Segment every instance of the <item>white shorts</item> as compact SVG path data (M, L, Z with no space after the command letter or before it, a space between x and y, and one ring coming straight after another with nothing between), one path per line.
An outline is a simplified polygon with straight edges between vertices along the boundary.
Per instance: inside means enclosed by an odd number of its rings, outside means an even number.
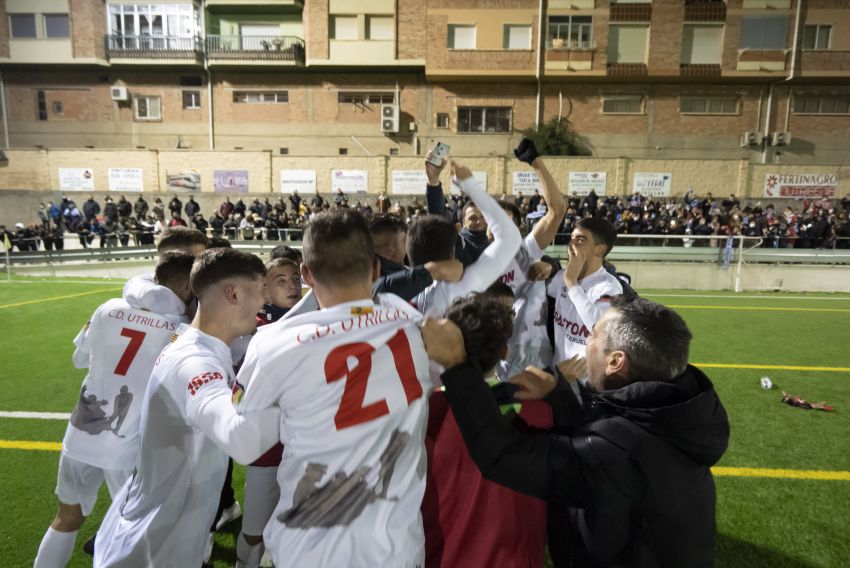
M55 492L60 502L69 505L80 505L83 516L89 516L97 499L98 492L103 482L106 482L110 495L114 497L126 481L131 477L133 470L104 469L84 463L69 457L63 448L60 458Z
M261 536L277 505L280 497L280 490L276 478L279 467L249 466L246 469L244 502L242 524L242 532L247 535Z

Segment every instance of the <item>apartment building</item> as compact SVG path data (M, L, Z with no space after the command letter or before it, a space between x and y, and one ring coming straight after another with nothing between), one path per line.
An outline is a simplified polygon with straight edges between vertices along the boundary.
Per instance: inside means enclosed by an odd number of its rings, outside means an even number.
M840 162L850 159L850 11L841 0L204 0L6 0L0 3L0 99L5 146L13 148L166 148L271 150L283 155L421 155L434 139L450 143L455 155L506 155L524 130L558 117L566 119L582 147L595 156L737 158L783 163Z

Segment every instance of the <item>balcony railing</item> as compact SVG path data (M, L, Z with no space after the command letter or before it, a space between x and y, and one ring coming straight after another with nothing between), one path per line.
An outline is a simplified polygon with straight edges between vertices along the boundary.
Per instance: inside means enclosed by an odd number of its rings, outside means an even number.
M223 60L227 59L288 61L303 62L305 57L304 39L293 36L250 36L208 35L206 39L207 52L210 59Z
M136 35L106 35L106 52L109 59L121 58L144 59L199 59L202 53L202 42L198 36Z
M547 49L560 50L592 50L596 49L596 45L595 41L585 40L587 41L576 40L572 40L561 38L552 38L548 40L546 45Z

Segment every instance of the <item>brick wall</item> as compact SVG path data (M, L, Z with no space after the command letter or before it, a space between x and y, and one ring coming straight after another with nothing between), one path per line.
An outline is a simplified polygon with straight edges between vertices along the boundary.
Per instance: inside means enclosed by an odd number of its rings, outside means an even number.
M328 29L329 23L329 11L328 0L311 0L305 3L303 13L304 29L306 49L306 57L309 59L329 59Z

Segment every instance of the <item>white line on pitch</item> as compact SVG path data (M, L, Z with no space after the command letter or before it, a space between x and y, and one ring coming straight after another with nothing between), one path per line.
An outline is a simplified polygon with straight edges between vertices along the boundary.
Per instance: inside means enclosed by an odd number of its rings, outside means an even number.
M95 285L107 285L125 282L125 279L116 279L114 280L93 281L77 280L0 280L0 284L16 284L20 283L31 284L72 284Z
M40 412L12 411L0 411L0 418L15 418L30 419L53 420L61 420L66 421L70 419L70 413Z
M758 296L751 295L747 296L737 295L711 295L689 294L659 294L648 292L644 294L648 297L667 298L665 297L678 298L711 298L734 299L778 299L783 300L787 299L798 300L837 300L850 301L850 297L821 297L799 296L786 296L782 295Z

